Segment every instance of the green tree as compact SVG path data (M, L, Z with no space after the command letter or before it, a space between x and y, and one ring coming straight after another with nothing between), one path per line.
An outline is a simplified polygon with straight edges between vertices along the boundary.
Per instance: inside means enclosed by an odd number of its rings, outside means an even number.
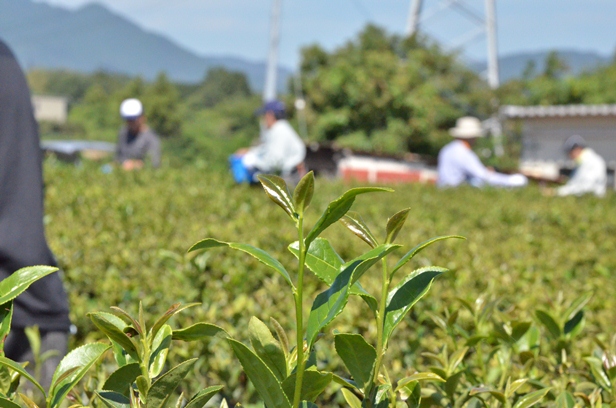
M252 93L246 77L243 73L237 72L229 71L222 67L218 67L208 70L204 79L190 98L192 104L199 107L212 107L226 99L237 97L249 97Z
M473 73L458 63L455 55L443 52L439 47L422 38L403 39L389 35L382 29L369 25L352 41L329 55L316 45L302 50L302 85L308 104L307 117L312 140L333 140L342 145L358 149L394 153L409 151L434 154L449 139L446 130L454 124L457 117L467 114L484 115L488 113L489 91L486 85Z
M178 136L181 131L181 118L179 110L179 94L174 85L170 82L165 73L160 73L155 80L146 90L143 97L144 109L151 127L160 135L164 137Z

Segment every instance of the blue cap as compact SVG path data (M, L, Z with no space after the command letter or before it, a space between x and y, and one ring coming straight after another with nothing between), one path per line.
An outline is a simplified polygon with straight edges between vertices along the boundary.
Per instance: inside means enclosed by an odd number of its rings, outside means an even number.
M254 113L257 115L263 115L267 112L271 112L275 114L284 114L286 110L285 105L280 101L276 100L272 100L264 103L261 108L260 108Z
M587 144L584 138L579 135L575 135L571 136L564 142L563 147L566 153L567 153L578 147L584 148L588 145Z

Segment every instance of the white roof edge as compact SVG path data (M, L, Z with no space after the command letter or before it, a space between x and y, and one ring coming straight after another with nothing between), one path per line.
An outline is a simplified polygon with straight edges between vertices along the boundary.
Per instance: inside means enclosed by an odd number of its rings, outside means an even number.
M616 104L607 105L563 105L541 106L527 106L505 105L500 108L499 115L505 118L529 118L552 117L592 116L616 116Z

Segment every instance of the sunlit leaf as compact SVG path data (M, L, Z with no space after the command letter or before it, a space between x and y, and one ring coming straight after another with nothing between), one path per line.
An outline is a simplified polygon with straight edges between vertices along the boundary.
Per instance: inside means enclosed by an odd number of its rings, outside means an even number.
M264 190L270 199L283 209L290 217L292 220L297 221L297 216L296 211L294 207L290 192L286 183L281 177L273 175L262 175L257 176Z
M224 387L222 386L211 386L200 391L194 396L189 401L184 408L203 408L208 401L217 393Z
M547 312L540 310L536 310L535 314L538 319L544 326L552 336L552 337L556 339L560 337L562 333L560 328L555 318Z
M45 391L42 387L22 365L7 358L3 356L0 356L0 364L9 368L17 372L21 375L26 378L40 390L44 394L42 395L46 395Z
M149 367L149 372L150 378L155 378L161 373L164 367L171 343L172 337L172 330L170 326L165 324L158 331L152 343L151 347L152 351L150 356Z
M140 357L136 347L132 340L127 335L123 330L126 326L126 324L123 320L112 314L103 312L91 312L93 313L88 313L88 315L97 328L103 332L108 337L119 345L135 360L140 361Z
M293 193L293 200L296 210L300 215L304 213L305 209L310 205L313 195L314 191L314 172L310 171L300 180L295 189Z
M191 247L188 251L189 252L197 250L207 250L219 247L227 247L245 252L258 260L262 263L278 272L289 284L292 288L294 286L288 273L282 264L264 250L246 244L225 242L216 240L211 238L207 238L198 242Z
M386 229L386 243L393 243L401 229L404 225L408 216L410 209L411 208L407 208L398 212L388 219Z
M63 400L70 391L83 377L87 372L110 347L110 345L99 343L90 343L70 351L60 362L53 375L48 396L48 407L53 408L57 407ZM71 371L73 372L64 379L64 374Z
M354 394L348 389L342 387L341 391L345 400L349 406L349 407L354 408L362 408L362 404L358 397Z
M56 267L44 266L30 266L28 267L22 268L14 272L0 282L0 305L3 305L12 300L25 291L31 284L44 277L58 270Z
M376 187L362 187L349 190L335 200L330 203L313 228L308 234L305 239L305 245L309 247L311 242L319 236L324 230L344 216L351 207L357 195L373 192L391 192L391 189Z
M512 408L527 408L541 402L543 399L552 388L545 388L540 390L532 392L522 396L516 403Z
M352 211L348 211L339 221L346 226L349 230L365 242L372 248L376 247L378 244L377 240L374 237L369 228L365 223L359 213Z

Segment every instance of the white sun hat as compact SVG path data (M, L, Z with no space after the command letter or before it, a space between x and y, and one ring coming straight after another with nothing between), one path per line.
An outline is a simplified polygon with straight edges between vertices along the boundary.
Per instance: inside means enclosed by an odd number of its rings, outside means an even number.
M478 118L468 116L457 119L455 127L450 129L449 132L454 138L463 139L470 139L482 137L485 135L481 122Z
M139 100L134 98L130 98L123 101L120 106L120 114L123 119L128 120L132 120L137 118L143 114L143 108L142 104Z

